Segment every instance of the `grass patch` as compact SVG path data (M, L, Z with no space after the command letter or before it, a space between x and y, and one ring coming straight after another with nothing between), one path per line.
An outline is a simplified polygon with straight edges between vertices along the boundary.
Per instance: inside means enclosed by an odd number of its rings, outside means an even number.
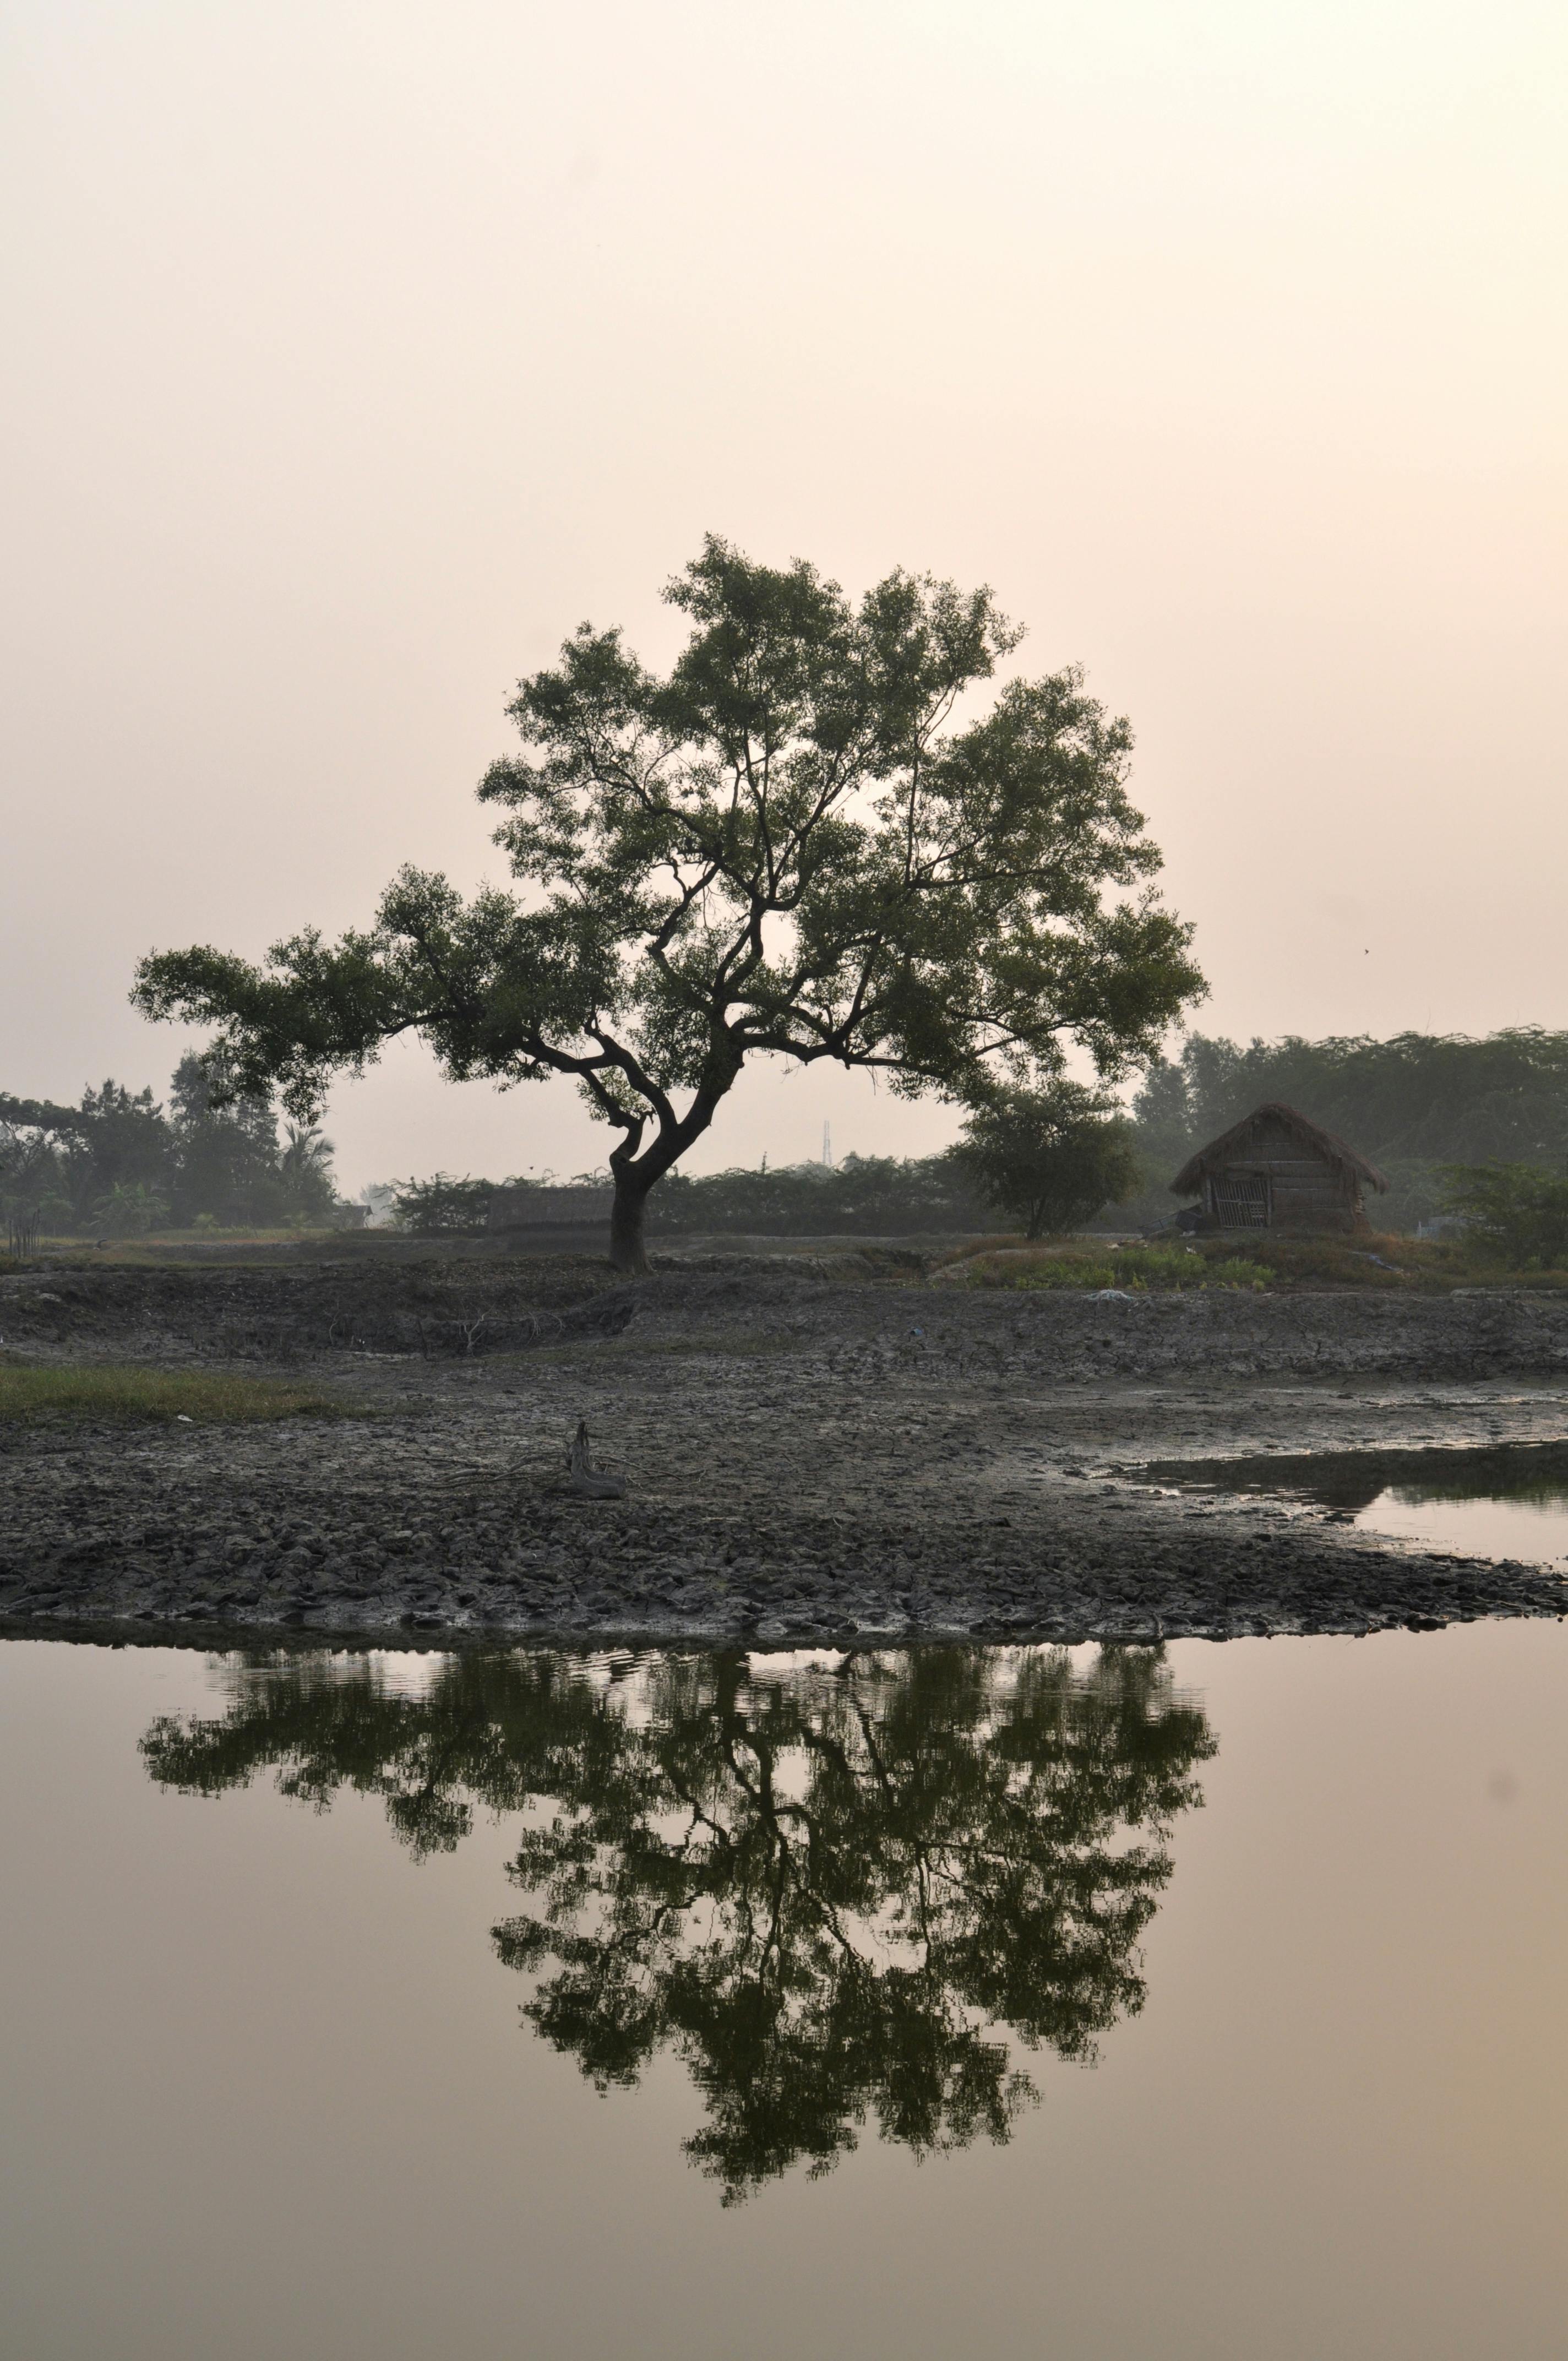
M38 1246L51 1256L87 1251L105 1257L154 1257L163 1248L181 1249L204 1245L323 1243L364 1234L357 1231L340 1231L329 1227L266 1226L254 1224L216 1225L160 1228L148 1232L107 1236L89 1232L40 1235Z
M1245 1251L1266 1268L1271 1285L1440 1291L1462 1286L1520 1287L1549 1290L1568 1285L1568 1272L1511 1269L1504 1261L1465 1238L1433 1243L1393 1234L1370 1233L1352 1236L1266 1235L1247 1241ZM1194 1241L1207 1257L1237 1251L1235 1239Z
M348 1414L344 1401L309 1383L222 1374L168 1372L126 1366L69 1367L0 1367L0 1420L23 1421L49 1416L93 1417L172 1422L183 1419L198 1424L273 1421L291 1416L338 1417Z
M1382 1234L1298 1235L1265 1233L1244 1249L1266 1268L1272 1284L1301 1284L1361 1290L1397 1289L1419 1279L1440 1279L1449 1284L1441 1257L1444 1250L1404 1237ZM1236 1249L1234 1241L1193 1241L1205 1257Z
M1259 1260L1232 1253L1210 1257L1179 1246L1153 1246L1098 1248L1085 1241L1052 1245L992 1247L947 1267L961 1283L1034 1290L1119 1289L1129 1292L1167 1291L1211 1287L1258 1289L1268 1283L1271 1273Z
M1262 1232L1122 1246L1081 1237L1029 1243L1022 1240L985 1240L941 1257L933 1276L949 1284L1030 1289L1187 1290L1206 1287L1444 1292L1459 1287L1524 1288L1546 1292L1568 1288L1568 1271L1513 1271L1464 1240L1428 1243L1396 1235L1308 1235Z

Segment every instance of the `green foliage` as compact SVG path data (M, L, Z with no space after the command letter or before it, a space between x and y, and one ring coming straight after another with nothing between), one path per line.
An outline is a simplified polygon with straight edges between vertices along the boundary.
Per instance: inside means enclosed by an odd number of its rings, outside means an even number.
M1084 1671L1063 1651L932 1647L753 1677L740 1654L619 1659L607 1686L577 1657L539 1650L450 1655L420 1698L389 1693L368 1664L287 1661L241 1673L226 1718L155 1722L142 1746L151 1775L185 1791L217 1795L276 1765L282 1791L323 1809L342 1788L380 1798L394 1833L418 1855L455 1847L480 1809L525 1815L511 1873L526 1908L494 1929L499 1957L534 1980L524 2015L600 2087L633 2084L663 2049L685 2062L708 2114L685 2152L730 2202L797 2164L826 2172L867 2121L918 2155L1007 2135L1034 2092L1014 2044L1088 2061L1100 2035L1145 2000L1137 1944L1170 1873L1169 1827L1201 1800L1192 1772L1215 1748L1201 1711L1174 1690L1158 1650L1107 1649Z
M411 1179L397 1186L393 1200L393 1213L397 1226L422 1235L483 1235L488 1228L490 1205L498 1192L495 1183L466 1177L460 1180L439 1172L425 1181ZM510 1190L522 1185L513 1181L502 1185Z
M1273 1276L1265 1262L1234 1254L1210 1258L1191 1248L1151 1246L1115 1247L1104 1251L1031 1252L1026 1248L992 1247L948 1268L962 1283L1030 1290L1124 1290L1130 1292L1197 1289L1209 1286L1261 1288Z
M649 1208L649 1227L655 1236L721 1232L792 1235L900 1235L925 1232L970 1233L987 1225L985 1201L952 1154L905 1159L849 1154L834 1167L813 1162L786 1167L737 1168L695 1177L675 1170L667 1176ZM427 1181L404 1183L395 1201L403 1227L466 1235L560 1218L564 1211L588 1220L593 1202L583 1193L605 1190L605 1177L587 1173L564 1184L514 1179L499 1183L438 1175Z
M0 1420L27 1421L44 1416L79 1416L169 1422L183 1417L195 1423L269 1422L290 1416L339 1417L345 1413L341 1400L306 1383L207 1373L181 1373L129 1367L102 1366L68 1367L0 1366Z
M338 1209L332 1167L334 1145L314 1127L288 1121L284 1127L284 1141L275 1162L289 1222L297 1224L331 1218Z
M956 1158L976 1179L993 1205L1022 1222L1030 1239L1079 1228L1106 1205L1124 1202L1137 1188L1141 1172L1132 1142L1132 1128L1103 1093L1058 1079L1043 1091L1001 1090L970 1111Z
M1234 1241L1202 1237L1185 1245L1151 1244L1105 1247L1087 1242L1031 1246L1002 1238L954 1252L938 1263L933 1275L938 1283L1072 1290L1195 1290L1209 1286L1318 1291L1445 1291L1465 1285L1527 1285L1548 1290L1568 1285L1568 1274L1542 1262L1513 1259L1507 1246L1483 1242L1469 1229L1458 1239L1433 1243L1378 1233L1316 1235L1263 1231L1250 1234L1245 1253L1237 1253Z
M551 669L522 682L510 708L526 751L492 766L478 792L506 816L498 834L525 895L486 890L467 903L444 878L405 869L384 895L374 926L329 947L312 930L277 945L264 969L206 947L143 961L132 998L148 1015L214 1025L233 1092L259 1093L280 1083L291 1111L308 1117L334 1069L361 1070L394 1035L422 1033L453 1079L488 1075L504 1083L568 1073L620 1140L609 1157L629 1229L617 1248L639 1258L641 1199L706 1128L750 1056L878 1069L897 1092L970 1095L999 1068L1020 1086L1055 1075L1069 1036L1111 1076L1146 1058L1203 983L1188 953L1190 929L1162 909L1147 884L1160 861L1124 791L1131 733L1087 696L1076 671L1007 685L985 715L955 729L952 715L1018 642L989 595L895 572L854 605L806 564L772 570L713 538L666 593L691 628L671 672L656 677L609 631L581 627Z
M1167 1183L1194 1149L1220 1135L1263 1101L1282 1099L1346 1140L1382 1169L1393 1186L1378 1202L1378 1218L1390 1228L1407 1228L1440 1211L1443 1201L1442 1165L1495 1159L1541 1164L1568 1158L1568 1034L1518 1027L1484 1038L1403 1034L1385 1042L1364 1038L1255 1039L1245 1048L1229 1039L1191 1036L1176 1060L1159 1060L1151 1068L1134 1104L1139 1149L1157 1185L1137 1205L1138 1219L1157 1222L1171 1210Z
M161 1107L155 1103L149 1087L135 1093L107 1079L99 1089L83 1091L79 1125L64 1142L61 1159L63 1192L71 1206L74 1226L99 1226L103 1210L126 1224L124 1234L135 1234L167 1214L166 1184L169 1175L169 1136Z
M222 1071L214 1062L191 1054L181 1061L172 1081L170 1152L174 1172L174 1217L179 1225L190 1225L202 1212L225 1227L248 1221L269 1224L282 1220L291 1208L280 1171L276 1116L269 1096L225 1100Z
M42 1231L131 1237L166 1227L187 1228L202 1221L228 1227L281 1226L302 1220L326 1223L337 1215L329 1143L313 1130L291 1124L280 1147L271 1095L227 1098L223 1064L190 1054L174 1071L168 1112L147 1088L136 1094L111 1080L86 1091L76 1109L0 1095L0 1213L37 1214Z
M1558 1268L1568 1263L1568 1172L1549 1170L1530 1164L1493 1162L1476 1166L1451 1166L1445 1170L1444 1210L1463 1215L1467 1224L1467 1240L1515 1269Z
M963 1233L985 1226L986 1205L967 1174L949 1155L913 1160L850 1155L833 1167L809 1163L762 1171L738 1169L693 1179L675 1171L661 1190L652 1211L657 1231L728 1231L766 1235L900 1235L927 1232Z
M1194 1036L1186 1040L1179 1063L1162 1062L1151 1071L1134 1109L1141 1129L1168 1132L1183 1152L1223 1131L1263 1100L1284 1099L1375 1158L1459 1162L1487 1159L1532 1159L1568 1153L1568 1035L1521 1027L1482 1039L1407 1034L1381 1042L1362 1037L1251 1042L1245 1049L1230 1040Z
M118 1181L92 1208L93 1224L112 1237L141 1236L166 1221L169 1212L168 1198L144 1181Z
M1414 1279L1438 1285L1453 1285L1457 1275L1446 1250L1382 1233L1304 1235L1287 1232L1261 1232L1248 1237L1247 1257L1262 1267L1270 1285L1381 1290L1401 1288ZM1204 1257L1214 1259L1234 1249L1217 1241L1200 1240Z

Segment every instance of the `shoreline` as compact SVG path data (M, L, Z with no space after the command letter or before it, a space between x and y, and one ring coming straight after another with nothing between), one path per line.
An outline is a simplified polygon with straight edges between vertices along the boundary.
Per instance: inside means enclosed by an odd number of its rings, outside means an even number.
M0 1432L0 1631L10 1636L225 1634L226 1645L473 1643L906 1645L920 1641L1147 1641L1430 1628L1479 1617L1568 1613L1568 1580L1555 1569L1389 1544L1283 1498L1170 1493L1154 1472L1157 1462L1559 1441L1568 1430L1568 1303L1558 1297L1197 1294L1119 1301L843 1278L733 1257L626 1284L576 1260L485 1271L400 1266L345 1297L343 1269L32 1273L0 1281L0 1333L34 1366L106 1362L310 1377L368 1416L243 1427L46 1422ZM565 1449L581 1416L626 1497L586 1501L564 1493Z

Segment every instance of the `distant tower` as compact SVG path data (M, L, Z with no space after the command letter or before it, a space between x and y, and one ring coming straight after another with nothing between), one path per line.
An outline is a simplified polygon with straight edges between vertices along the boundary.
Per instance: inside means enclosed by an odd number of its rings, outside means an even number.
M822 1162L824 1168L830 1170L834 1167L831 1141L830 1124L825 1121L823 1136Z

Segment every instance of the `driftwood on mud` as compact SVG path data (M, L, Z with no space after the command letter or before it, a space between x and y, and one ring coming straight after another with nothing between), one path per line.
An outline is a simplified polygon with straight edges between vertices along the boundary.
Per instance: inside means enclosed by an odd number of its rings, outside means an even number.
M624 1478L596 1468L592 1459L589 1435L586 1422L580 1419L576 1436L567 1452L568 1476L565 1490L580 1498L612 1499L624 1497L626 1489Z

